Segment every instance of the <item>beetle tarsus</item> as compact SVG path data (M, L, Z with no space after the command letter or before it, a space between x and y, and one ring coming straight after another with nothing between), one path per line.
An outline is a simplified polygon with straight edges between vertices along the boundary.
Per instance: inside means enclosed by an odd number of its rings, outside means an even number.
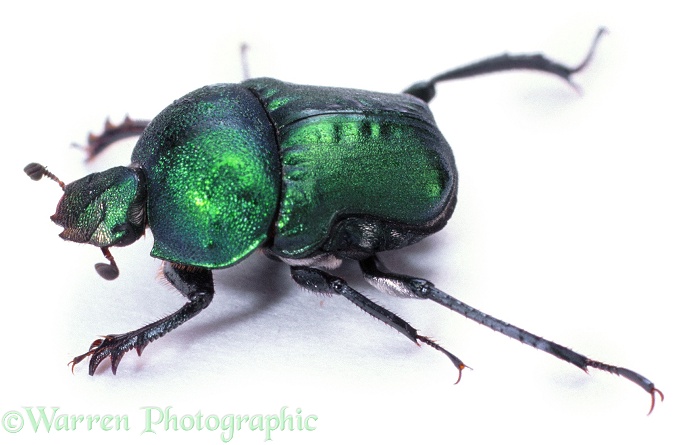
M593 58L595 51L599 41L602 36L608 33L607 29L601 26L598 30L592 42L588 52L586 56L582 62L577 66L573 68L569 69L569 74L566 79L570 83L572 82L569 78L570 75L577 73L585 68Z
M664 401L664 396L663 392L656 388L653 388L650 393L652 398L651 405L649 410L650 411L646 414L649 415L653 412L655 404L655 395L656 393L660 395L660 398L661 402Z
M429 345L430 346L446 355L457 369L459 373L455 384L459 383L461 379L463 369L467 368L472 369L466 365L457 357L444 348L439 345L435 342L426 337L418 336L418 340Z
M638 385L651 395L652 399L651 406L648 414L650 415L654 408L655 404L655 393L659 394L662 402L664 399L664 394L660 390L656 388L653 382L636 372L629 369L615 366L592 360L587 359L586 365L596 369L599 369L623 377Z
M75 366L88 357L91 357L89 361L89 375L93 376L98 366L105 358L110 357L111 361L111 370L113 374L116 374L117 369L121 360L125 353L135 347L138 337L134 331L126 334L116 335L108 335L103 338L94 341L87 352L76 357L70 362L73 372Z

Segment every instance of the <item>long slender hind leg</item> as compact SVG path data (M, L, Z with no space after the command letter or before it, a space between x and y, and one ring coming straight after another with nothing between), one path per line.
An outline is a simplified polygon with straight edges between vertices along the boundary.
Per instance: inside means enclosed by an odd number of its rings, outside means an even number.
M553 355L586 371L588 367L599 369L624 377L641 387L651 395L652 401L649 413L653 411L656 393L663 399L663 395L650 380L631 370L592 360L563 346L533 334L475 309L439 290L427 280L394 273L387 270L377 257L373 256L359 262L366 279L374 286L397 296L422 298L431 300L468 318L516 340Z
M592 58L595 49L600 38L607 31L600 27L586 56L580 64L574 67L568 67L538 54L512 55L506 54L489 58L442 73L426 81L418 82L406 89L403 93L408 93L428 102L435 96L435 85L439 82L458 79L490 73L518 69L526 69L548 73L558 76L576 88L575 84L571 81L571 76L585 68Z
M336 277L318 269L304 266L291 266L292 278L300 285L307 289L318 293L333 294L340 294L369 314L397 330L415 343L422 342L445 354L459 371L458 383L461 378L461 372L466 366L460 359L427 337L419 335L416 329L400 317L369 299L349 286L343 279Z

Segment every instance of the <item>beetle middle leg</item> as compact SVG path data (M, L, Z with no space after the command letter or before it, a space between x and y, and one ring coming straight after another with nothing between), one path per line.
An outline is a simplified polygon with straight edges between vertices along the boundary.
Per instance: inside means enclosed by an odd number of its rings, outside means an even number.
M120 361L124 354L131 349L136 349L139 356L149 343L161 337L196 315L211 303L214 293L214 289L211 269L207 269L176 265L166 261L163 272L167 280L189 300L184 306L175 312L157 321L135 330L122 334L108 335L93 342L88 352L74 358L71 363L73 367L90 355L89 374L94 375L96 368L106 357L110 356L112 373L115 374Z
M445 354L459 371L458 383L461 378L461 372L466 366L460 359L432 340L418 334L417 330L404 320L387 309L375 303L351 287L342 279L329 274L319 269L303 266L291 266L292 278L300 285L307 289L318 293L335 294L342 295L361 309L381 321L394 328L415 343L422 342Z
M536 335L484 313L452 297L436 288L430 281L388 271L379 259L375 255L360 261L360 266L365 278L375 287L397 296L418 298L431 300L468 318L516 340L553 355L585 371L590 367L603 370L623 377L638 385L652 396L651 412L653 410L656 393L663 399L663 395L650 380L632 370L599 362L591 359L570 349Z
M132 119L127 115L123 122L117 125L111 123L109 119L106 120L102 133L98 135L92 133L88 134L87 145L83 147L87 154L87 161L91 160L106 149L107 147L120 140L131 137L137 137L141 135L150 121L146 120L136 120Z
M90 132L87 139L87 145L83 147L87 154L87 161L91 160L104 151L111 145L117 141L131 137L139 137L150 122L150 120L135 120L126 115L125 118L121 124L116 125L111 123L107 118L103 130L98 136ZM240 43L240 57L244 81L250 78L249 72L248 55L249 45L245 42Z

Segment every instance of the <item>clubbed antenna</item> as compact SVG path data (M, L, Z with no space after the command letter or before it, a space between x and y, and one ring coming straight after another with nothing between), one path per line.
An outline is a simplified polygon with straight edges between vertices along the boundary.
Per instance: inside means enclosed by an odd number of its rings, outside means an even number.
M47 170L47 168L37 163L30 163L24 168L24 172L33 180L38 181L44 176L48 177L59 184L63 191L65 190L65 184L60 180L53 174Z
M119 270L114 259L114 258L107 247L102 247L101 249L104 256L111 264L97 263L95 266L96 271L103 279L108 280L112 280L116 279L119 275Z

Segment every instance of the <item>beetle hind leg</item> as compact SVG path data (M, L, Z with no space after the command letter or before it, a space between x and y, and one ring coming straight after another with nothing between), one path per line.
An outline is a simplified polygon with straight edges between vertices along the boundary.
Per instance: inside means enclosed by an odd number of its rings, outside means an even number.
M110 357L111 361L111 370L115 375L121 359L128 350L135 349L139 356L148 344L184 323L209 305L213 297L214 292L212 276L212 272L208 269L182 267L169 263L165 263L164 274L168 281L184 295L189 301L177 311L155 322L149 324L139 329L122 334L108 335L93 342L88 352L74 358L70 363L73 369L75 365L89 357L89 374L93 376L98 366L105 358Z
M292 278L300 285L309 290L319 293L342 295L361 309L381 321L392 327L415 343L422 342L441 352L448 357L460 373L456 382L460 382L462 370L467 367L459 358L429 338L419 335L416 329L404 320L387 309L377 304L352 288L342 279L329 274L319 269L305 266L291 266Z
M590 367L624 377L642 388L652 396L651 412L654 406L656 393L663 399L663 395L650 380L632 370L599 362L591 359L570 349L536 335L484 313L452 297L436 288L430 281L405 275L393 273L387 270L377 257L373 256L360 261L360 266L365 278L373 285L397 296L429 299L470 319L514 339L550 354L585 371Z
M592 58L599 40L606 32L605 28L600 28L597 32L587 54L581 63L574 67L569 67L549 59L540 54L525 54L515 55L505 54L489 58L442 73L426 81L418 82L406 89L404 93L411 94L426 102L430 102L435 95L435 85L439 82L460 79L490 73L518 69L528 69L552 74L563 79L575 88L577 88L571 79L572 75L584 69Z

